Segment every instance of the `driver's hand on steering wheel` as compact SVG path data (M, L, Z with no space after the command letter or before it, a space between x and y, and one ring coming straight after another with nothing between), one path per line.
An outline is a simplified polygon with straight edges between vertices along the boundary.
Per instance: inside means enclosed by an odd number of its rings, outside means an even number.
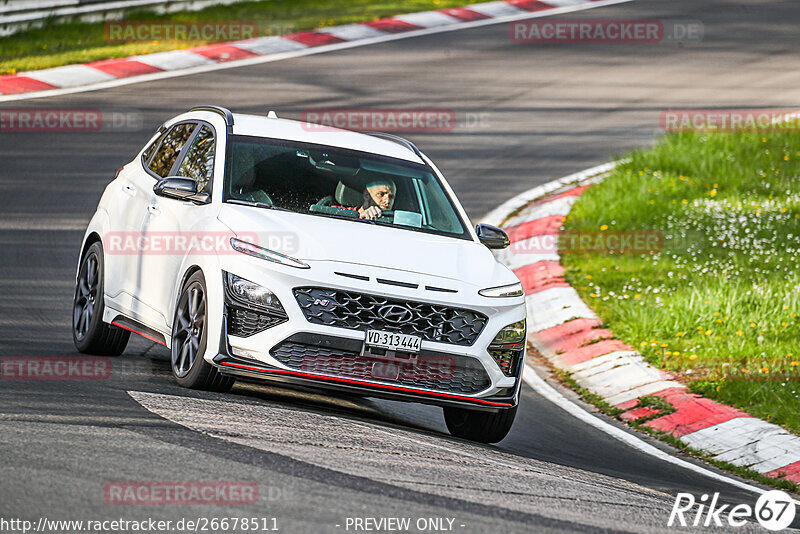
M359 218L363 219L374 220L382 216L382 210L376 206L372 206L362 211L361 210Z

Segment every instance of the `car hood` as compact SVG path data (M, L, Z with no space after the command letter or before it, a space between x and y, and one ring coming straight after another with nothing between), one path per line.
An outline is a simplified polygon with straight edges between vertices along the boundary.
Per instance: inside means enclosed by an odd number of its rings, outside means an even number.
M468 240L445 237L415 231L325 217L272 210L261 208L223 204L218 219L242 239L255 239L257 245L306 261L331 261L363 265L410 272L456 280L477 286L498 285L515 282L516 278L505 266L501 265L484 245Z

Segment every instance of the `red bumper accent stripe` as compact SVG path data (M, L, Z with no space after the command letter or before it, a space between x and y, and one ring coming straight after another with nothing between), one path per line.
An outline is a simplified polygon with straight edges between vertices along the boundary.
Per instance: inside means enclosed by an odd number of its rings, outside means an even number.
M165 342L149 335L145 333L135 330L134 329L124 325L116 322L112 322L111 324L118 327L129 331L137 334L150 340L160 344L166 347L167 346Z
M476 398L456 395L441 393L430 392L416 389L378 384L356 380L324 376L279 369L267 369L239 364L228 362L221 362L221 365L239 368L249 370L275 374L283 374L305 378L346 383L384 389L448 398L473 402L492 406L505 407L512 407L512 404L504 403L499 403Z

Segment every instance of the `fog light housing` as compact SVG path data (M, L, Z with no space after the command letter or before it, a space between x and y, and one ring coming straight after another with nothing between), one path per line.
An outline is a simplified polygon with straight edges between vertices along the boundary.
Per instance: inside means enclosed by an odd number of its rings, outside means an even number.
M521 362L524 352L526 336L526 321L523 320L504 327L496 336L488 348L489 353L505 376L517 376L521 366Z
M226 301L226 313L228 317L228 334L238 337L248 337L272 327L287 321L288 317L277 296L268 289L253 282L229 273L224 273Z

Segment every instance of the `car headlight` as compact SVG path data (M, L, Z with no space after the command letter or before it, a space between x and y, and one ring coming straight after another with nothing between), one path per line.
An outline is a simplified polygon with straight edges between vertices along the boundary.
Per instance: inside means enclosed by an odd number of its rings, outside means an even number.
M299 260L283 254L267 249L239 239L232 237L230 243L233 249L239 252L255 257L287 266L304 269L310 268L309 265Z
M230 273L226 273L227 288L234 299L263 308L278 312L285 315L285 311L277 296L268 289L255 283Z
M499 345L515 345L524 343L526 335L526 321L524 320L509 325L500 330L494 339L491 344L492 346Z
M524 295L522 284L519 282L503 286L484 289L479 291L479 294L486 297L516 297Z

